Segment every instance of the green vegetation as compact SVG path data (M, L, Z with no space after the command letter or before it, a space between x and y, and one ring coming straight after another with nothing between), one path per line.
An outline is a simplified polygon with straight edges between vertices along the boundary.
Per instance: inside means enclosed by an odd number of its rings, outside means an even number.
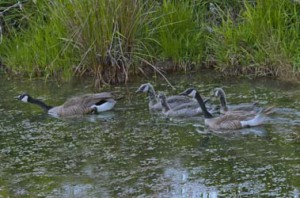
M141 72L147 75L149 71L172 70L186 70L192 68L211 67L227 75L244 75L264 76L269 75L281 77L298 77L300 72L299 34L300 4L295 1L272 0L240 1L235 0L225 1L217 0L213 1L169 0L158 1L148 0L117 0L29 1L22 4L12 0L5 0L0 2L1 40L0 46L1 62L12 74L19 74L32 77L38 76L68 79L73 76L92 75L96 80L96 84L123 82L127 81L130 76Z
M285 76L296 75L300 72L299 61L299 53L296 47L300 44L299 35L299 5L291 3L291 1L271 0L257 0L253 6L251 3L245 3L245 8L241 11L237 23L225 13L220 26L214 26L216 34L212 36L209 43L214 52L214 59L216 62L216 68L221 71L230 74L254 74L260 76L270 75L275 76Z

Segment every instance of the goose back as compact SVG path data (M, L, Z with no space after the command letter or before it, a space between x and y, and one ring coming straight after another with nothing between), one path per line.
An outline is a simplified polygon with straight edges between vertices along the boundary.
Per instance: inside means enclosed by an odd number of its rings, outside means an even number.
M95 104L99 104L104 102L108 99L114 98L113 97L112 93L108 92L101 92L103 93L91 94L87 94L80 96L76 96L71 98L66 101L63 105L64 108L68 108L72 106L76 106L89 107Z
M245 115L246 116L240 115L236 115L233 114L229 115L221 115L221 116L208 119L205 119L205 125L212 129L217 130L223 129L232 130L239 129L243 128L240 121L244 120L248 120L252 117ZM253 115L252 118L254 117Z

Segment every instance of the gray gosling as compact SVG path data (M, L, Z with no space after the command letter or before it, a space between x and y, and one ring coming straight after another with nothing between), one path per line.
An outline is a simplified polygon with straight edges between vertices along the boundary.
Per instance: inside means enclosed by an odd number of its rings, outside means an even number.
M160 92L157 96L161 103L162 107L162 112L165 116L170 117L191 117L196 116L202 113L202 111L200 107L196 108L193 106L179 106L172 108L169 105L167 101L167 99L164 93L162 92Z
M56 117L64 117L80 115L88 114L94 112L96 112L95 113L112 110L116 103L116 101L113 97L112 93L108 92L101 92L103 93L92 94L88 94L71 98L69 99L63 104L59 106L50 106L46 104L42 101L37 99L32 98L29 94L26 93L19 96L18 97L19 100L26 103L31 103L39 106L43 109L49 114Z
M252 127L261 125L265 123L266 119L266 115L272 113L272 107L267 108L262 110L250 118L246 115L231 114L227 115L222 115L218 117L213 117L211 113L208 112L206 107L201 96L198 91L192 88L186 90L182 93L181 94L186 96L190 96L196 99L198 102L203 112L205 124L208 128L215 130L235 130L247 127Z
M155 90L151 83L146 83L144 84L143 84L137 89L135 93L146 93L148 97L149 102L148 105L150 111L155 112L160 112L162 111L162 107L161 103L157 97L156 91ZM183 108L187 105L191 107L197 108L199 107L197 101L185 96L177 95L173 95L175 96L170 96L166 98L166 100L170 108L174 108L175 107L179 108L179 107Z
M259 112L258 102L241 104L237 105L232 105L228 106L227 104L226 95L223 89L221 88L216 88L212 91L214 92L214 96L219 98L221 107L220 108L220 113L223 114L242 114L240 115L246 114L250 116L253 115L257 114L258 110Z

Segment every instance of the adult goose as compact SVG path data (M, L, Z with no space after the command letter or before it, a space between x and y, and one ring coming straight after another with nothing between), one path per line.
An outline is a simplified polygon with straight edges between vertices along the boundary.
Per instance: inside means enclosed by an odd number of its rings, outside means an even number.
M192 117L201 114L202 112L201 108L199 106L195 108L194 104L190 106L186 105L183 106L181 105L171 108L168 103L165 94L162 92L160 92L157 97L160 101L162 108L162 112L165 116L170 117Z
M153 112L158 112L162 111L162 106L160 101L158 100L156 92L154 88L151 83L144 83L146 84L142 84L136 91L136 93L146 93L148 96L149 103L148 104L149 110ZM183 107L186 105L190 106L191 107L198 108L199 106L197 102L197 101L185 96L179 95L173 95L175 96L170 96L166 98L166 100L170 108L176 107L178 106Z
M190 96L196 99L198 102L203 112L205 124L209 128L215 130L234 130L249 127L257 126L265 123L265 119L268 114L272 113L272 107L264 109L261 110L261 111L254 115L250 118L246 115L240 115L236 114L236 115L232 114L228 115L222 115L218 117L213 117L211 113L209 113L205 105L201 96L198 91L192 88L186 90L180 95Z
M259 102L241 104L237 105L232 105L228 106L227 104L226 95L223 89L221 88L215 88L213 92L214 92L214 96L219 98L221 107L220 108L220 113L223 114L242 114L255 115L259 110L258 105L257 107L258 103Z
M69 99L63 104L59 106L50 106L46 104L42 101L34 98L29 95L30 94L25 93L19 96L18 97L19 100L26 103L31 103L39 106L43 109L49 114L56 117L65 117L79 115L88 114L94 112L101 112L110 110L115 106L116 102L116 101L113 97L112 93L108 92L101 92L103 93L92 94L88 94L71 98Z

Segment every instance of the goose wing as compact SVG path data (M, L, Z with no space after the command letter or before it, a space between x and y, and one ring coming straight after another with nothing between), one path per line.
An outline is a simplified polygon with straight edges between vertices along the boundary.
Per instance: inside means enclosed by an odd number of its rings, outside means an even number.
M74 116L88 114L93 112L94 110L93 108L87 107L83 107L79 105L74 105L66 107L63 106L63 105L52 108L48 112L48 114L52 115L56 117L63 117Z
M206 123L210 128L218 130L219 129L229 129L235 130L233 129L238 129L242 128L240 121L247 120L251 119L251 117L247 115L242 115L232 114L228 114L230 115L225 115L211 119L206 120ZM252 117L253 119L253 116Z
M101 92L103 93L92 94L88 94L80 96L74 97L73 97L69 99L63 104L63 108L69 108L73 106L81 107L84 108L89 107L95 104L100 103L109 99L113 98L113 97L112 93L108 92Z

